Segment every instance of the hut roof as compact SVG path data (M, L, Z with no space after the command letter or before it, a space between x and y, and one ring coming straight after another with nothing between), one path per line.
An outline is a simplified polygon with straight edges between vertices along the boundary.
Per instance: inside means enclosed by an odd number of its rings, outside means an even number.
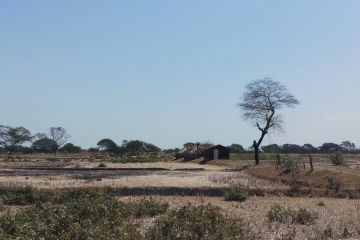
M218 144L219 145L215 145L208 148L203 151L204 152L217 148L224 148L228 149L228 148L222 145Z

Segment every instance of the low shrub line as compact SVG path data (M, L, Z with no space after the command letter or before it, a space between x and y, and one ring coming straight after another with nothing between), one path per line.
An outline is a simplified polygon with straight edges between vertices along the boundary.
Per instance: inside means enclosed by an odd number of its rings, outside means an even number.
M187 205L179 209L168 210L168 203L159 202L150 198L127 202L119 201L111 194L105 192L70 190L59 193L56 198L46 199L44 192L27 187L15 190L9 195L2 196L6 204L24 205L29 204L27 208L22 208L14 214L4 209L0 210L0 239L21 240L36 240L40 239L59 240L89 240L93 239L106 240L122 239L127 240L164 240L168 239L181 240L199 240L203 239L212 240L246 240L257 239L250 226L240 219L232 219L222 214L219 208L209 204L197 206ZM138 230L141 228L137 222L143 218L156 217L154 223L142 233Z
M148 195L175 196L201 196L220 197L227 196L228 200L232 198L244 198L245 200L249 196L256 196L260 197L273 196L277 196L281 197L285 196L292 197L324 197L341 198L360 199L360 189L342 189L337 191L326 189L318 189L304 188L293 190L295 189L245 189L240 187L232 188L192 188L170 187L141 187L129 188L125 187L121 188L113 188L89 187L75 188L53 189L37 189L29 187L20 187L18 188L0 188L0 195L5 196L7 202L15 201L22 205L21 202L26 202L31 204L37 201L49 201L62 202L61 196L64 192L79 191L87 191L110 194L116 196L144 196Z
M307 225L314 224L317 219L318 219L318 215L316 212L312 212L303 208L296 209L288 208L284 207L280 205L275 205L271 207L271 209L267 212L266 216L269 222L277 222L291 224L296 224Z

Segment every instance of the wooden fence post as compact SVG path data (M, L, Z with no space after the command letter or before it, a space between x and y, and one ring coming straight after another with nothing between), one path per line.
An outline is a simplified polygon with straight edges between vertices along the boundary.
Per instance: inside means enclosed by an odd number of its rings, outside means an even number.
M312 154L307 155L309 156L310 164L311 172L314 170L313 165L313 159L311 155Z

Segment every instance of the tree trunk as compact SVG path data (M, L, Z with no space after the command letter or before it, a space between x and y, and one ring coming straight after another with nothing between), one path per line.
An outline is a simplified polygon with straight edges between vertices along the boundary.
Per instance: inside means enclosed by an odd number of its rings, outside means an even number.
M259 147L257 143L256 142L255 140L253 144L254 149L255 165L259 165Z
M11 146L7 148L8 152L8 155L11 156L13 151L14 151L14 146Z
M259 165L260 160L259 159L259 148L256 148L255 151L255 165Z

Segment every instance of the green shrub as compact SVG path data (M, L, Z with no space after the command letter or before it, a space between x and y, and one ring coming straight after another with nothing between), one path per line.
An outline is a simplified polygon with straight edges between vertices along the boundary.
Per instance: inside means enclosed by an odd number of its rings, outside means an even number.
M39 202L43 202L45 199L45 195L40 191L33 188L29 186L25 187L20 187L14 190L9 192L7 195L3 196L3 203L7 205L25 205L34 204Z
M270 210L267 212L266 216L269 222L274 222L287 223L291 222L292 218L292 214L290 209L286 208L283 207L277 204L277 205L272 206Z
M100 168L106 168L108 166L104 163L100 163L97 167Z
M225 192L224 197L226 201L237 201L241 202L246 201L249 195L249 190L245 188L241 187L235 187L230 189Z
M176 240L226 240L248 240L255 239L255 236L252 232L248 224L246 224L241 220L231 220L222 215L219 209L211 205L193 206L189 205L176 210L171 211L157 219L154 226L149 229L146 235L145 239L152 240L169 240L167 239Z
M46 239L53 240L57 239L62 240L89 240L93 239L106 240L124 239L125 240L135 240L142 239L134 222L136 218L145 217L153 217L160 214L165 214L168 208L168 204L159 202L152 199L143 199L132 202L125 202L119 201L109 192L104 191L78 190L71 190L53 192L50 198L46 192L29 188L19 188L4 198L11 204L34 204L19 211L14 214L9 212L3 212L0 216L0 239L27 239L31 240Z
M303 208L295 209L286 208L279 205L273 205L266 215L267 218L269 222L276 222L285 223L300 224L304 225L313 224L318 217L317 213L312 212L307 210Z
M312 212L303 208L299 208L298 210L293 210L293 214L292 223L304 225L314 224L315 222L318 218L318 214L314 212Z
M344 161L343 155L340 153L335 153L337 154L332 154L330 157L331 162L335 165L337 166L344 165L345 162Z
M158 202L151 198L149 199L141 199L141 200L129 203L132 213L135 217L146 217L144 216L152 217L160 214L164 214L167 210L169 205L168 203L164 203Z

